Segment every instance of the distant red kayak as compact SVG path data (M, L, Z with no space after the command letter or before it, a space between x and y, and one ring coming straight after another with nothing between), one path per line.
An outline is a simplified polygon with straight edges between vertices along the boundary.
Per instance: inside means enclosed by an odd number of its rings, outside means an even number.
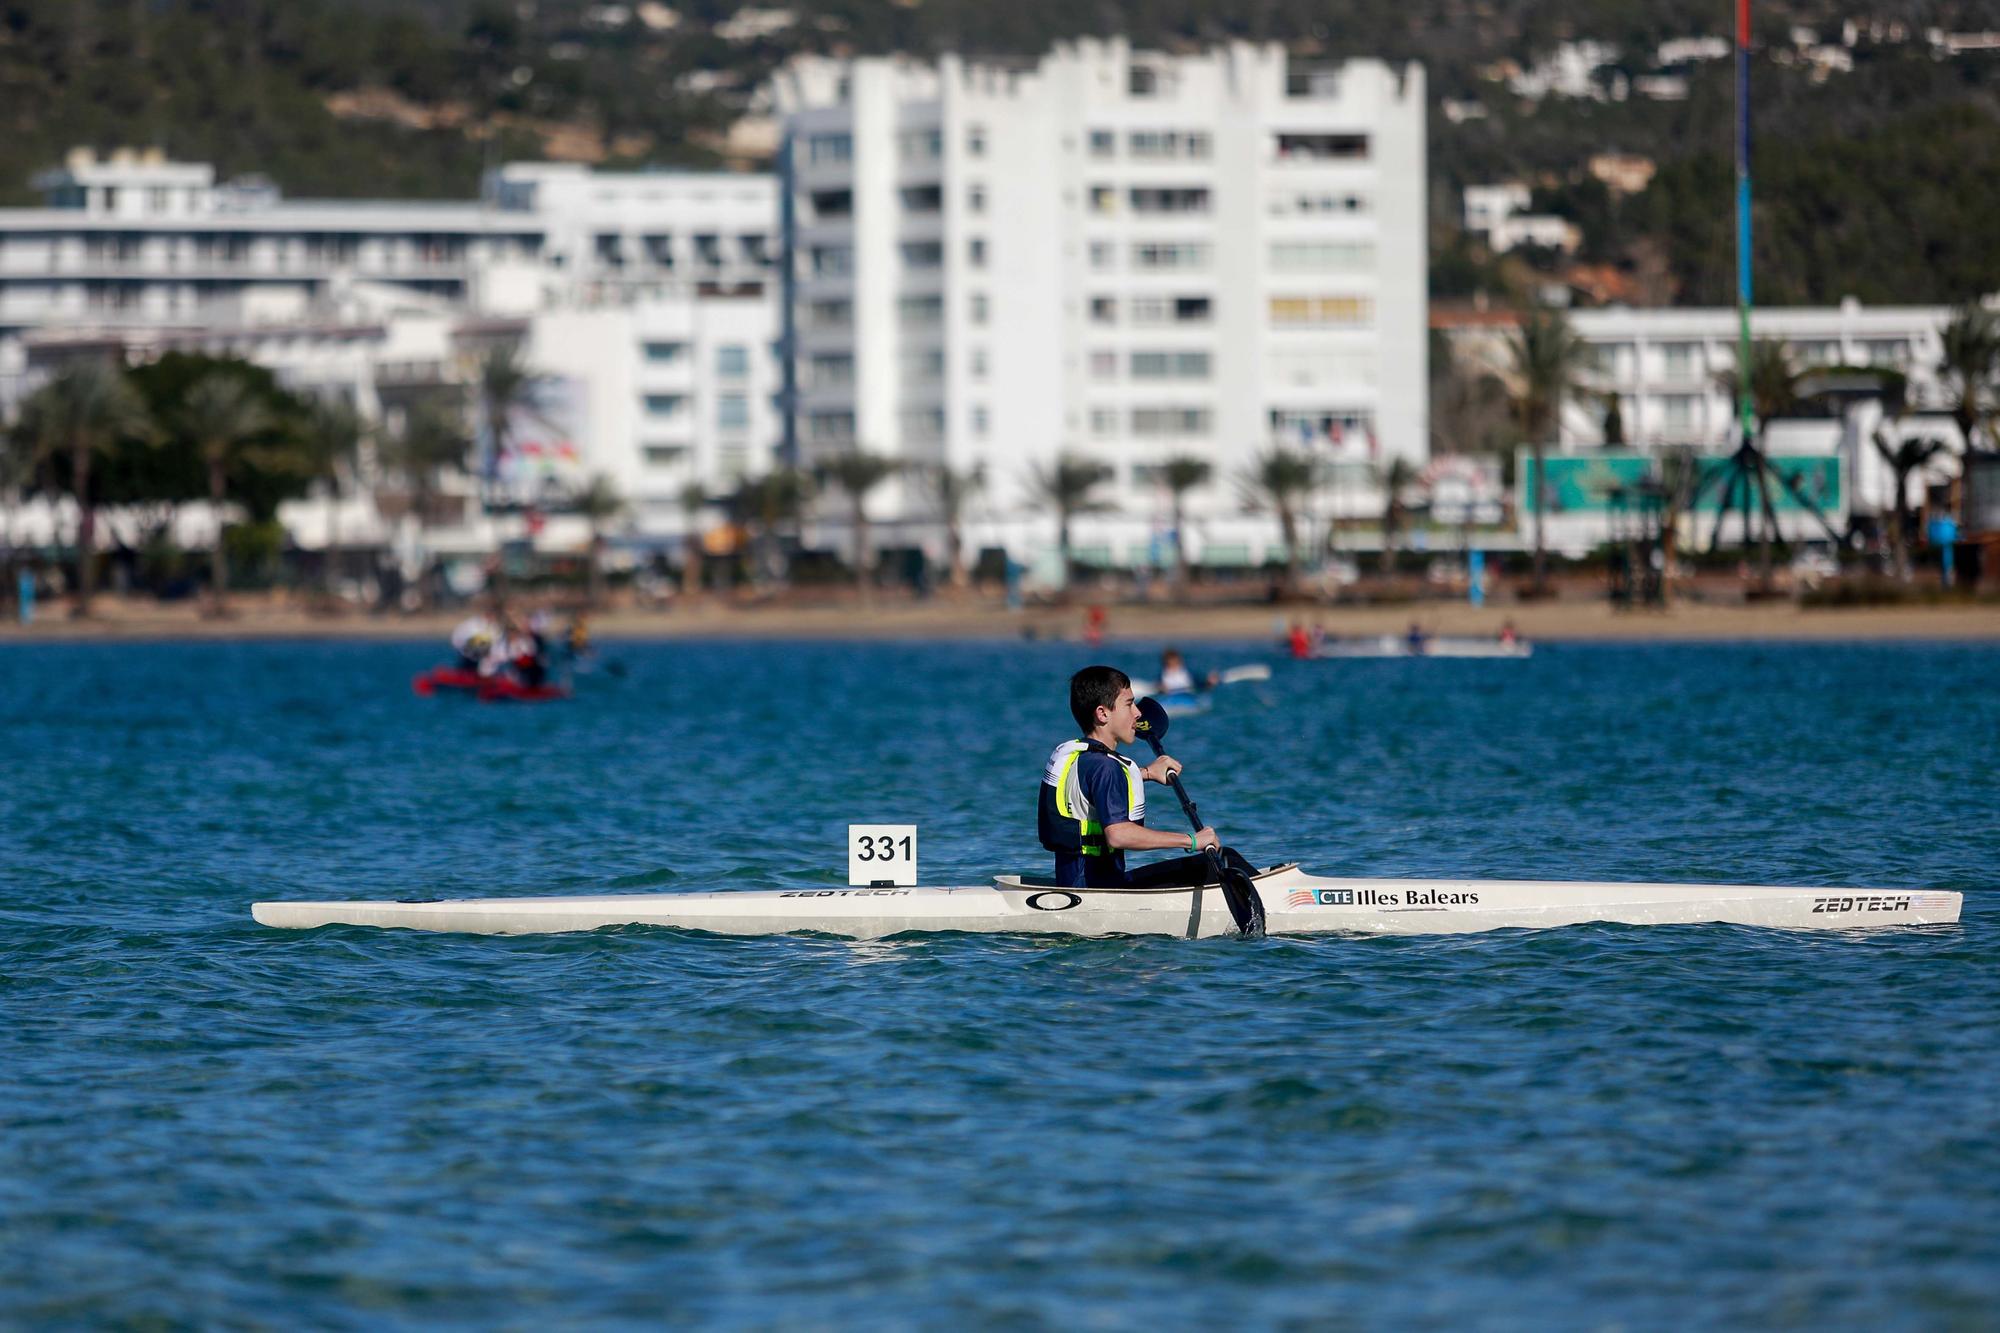
M569 689L554 685L528 686L509 677L486 677L458 667L439 667L415 677L412 683L414 692L421 697L432 697L441 691L466 693L486 702L505 701L535 702L568 698Z

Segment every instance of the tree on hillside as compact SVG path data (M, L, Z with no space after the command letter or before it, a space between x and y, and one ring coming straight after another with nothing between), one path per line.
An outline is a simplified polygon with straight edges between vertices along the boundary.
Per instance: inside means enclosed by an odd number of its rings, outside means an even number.
M1162 466L1160 476L1170 495L1171 517L1175 548L1174 592L1177 599L1186 597L1191 578L1191 566L1188 554L1185 508L1186 497L1189 492L1208 483L1213 475L1213 466L1208 460L1190 455L1180 455L1168 459Z
M1307 454L1280 446L1274 446L1255 457L1239 479L1245 502L1254 509L1270 509L1278 518L1285 556L1285 587L1287 592L1297 592L1300 566L1299 516L1319 481L1317 465Z
M155 437L158 427L118 362L94 358L70 363L26 400L16 427L17 436L37 459L65 463L70 491L78 507L77 563L73 617L88 617L95 586L96 504L91 475L93 461L112 450L120 440Z
M219 616L227 613L228 570L224 515L229 495L230 472L246 450L271 444L281 422L241 379L218 372L202 378L189 387L171 421L172 430L190 442L203 462L214 525L208 615Z
M1064 455L1047 467L1030 470L1030 491L1035 498L1055 511L1058 527L1058 555L1061 580L1066 586L1070 576L1071 524L1075 516L1100 510L1104 507L1095 497L1095 490L1112 478L1113 469L1097 461Z
M1589 349L1558 311L1537 311L1526 316L1509 341L1516 420L1532 451L1532 492L1528 498L1534 513L1534 588L1539 595L1547 590L1546 512L1549 493L1546 471L1546 447L1557 438L1564 403L1577 392L1579 376L1585 367Z
M848 499L853 538L852 567L855 581L863 603L872 601L874 589L874 555L866 504L870 492L902 470L900 461L854 447L833 455L820 463L817 468L819 478L838 487Z

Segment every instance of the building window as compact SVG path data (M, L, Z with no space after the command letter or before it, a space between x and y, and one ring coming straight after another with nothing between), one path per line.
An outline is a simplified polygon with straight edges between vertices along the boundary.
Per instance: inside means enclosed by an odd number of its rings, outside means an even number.
M969 360L971 377L976 380L984 380L988 372L988 362L987 353L984 348L976 348L971 351Z
M968 187L967 196L968 212L979 216L985 212L986 196L984 185L975 183Z
M1148 214L1170 213L1174 214L1207 213L1210 205L1210 191L1204 187L1134 187L1129 192L1130 205L1135 213Z
M807 308L807 322L809 327L821 330L835 330L847 328L852 323L852 301L844 299L829 299L811 301Z
M1089 247L1089 267L1094 270L1105 270L1111 268L1114 261L1115 248L1110 241L1091 241Z
M898 136L898 149L900 158L905 161L929 161L938 159L942 153L942 132L936 128L902 131Z
M1206 434L1210 429L1212 418L1210 410L1203 408L1169 407L1134 408L1131 419L1132 435L1144 437L1168 437Z
M1697 399L1695 395L1683 394L1673 394L1662 397L1664 427L1670 431L1685 432L1694 426Z
M855 434L855 414L850 411L811 412L807 417L807 434L815 443L833 443L851 441Z
M1205 379L1210 375L1211 357L1206 351L1149 351L1132 353L1130 359L1130 374L1134 380L1156 380L1169 379L1180 380Z
M685 355L686 344L670 342L650 342L644 343L644 356L649 363L666 364L677 362Z
M817 277L840 277L852 275L853 253L851 246L816 246L810 248L809 255L812 273Z
M923 215L940 212L942 208L942 187L935 184L902 187L900 193L902 205L906 212Z
M717 427L724 430L737 430L747 428L750 423L749 400L747 395L731 393L717 396Z
M984 293L975 293L970 296L969 309L971 322L975 325L986 325L989 315L989 299Z
M1110 130L1090 130L1088 137L1089 155L1094 158L1107 159L1115 157L1116 135Z
M650 416L669 416L678 412L684 401L684 396L676 394L648 394L643 396L646 414Z
M808 138L808 162L815 165L823 165L847 163L852 160L852 136L846 133L815 134Z
M971 412L971 423L972 433L977 437L984 438L988 433L990 423L988 409L982 405L975 405Z
M970 239L968 243L968 263L975 268L984 268L986 263L986 244L984 239L975 237Z
M1677 343L1663 346L1664 371L1667 377L1673 379L1686 379L1696 373L1696 355L1699 349L1695 344Z
M852 191L846 188L811 191L810 206L813 219L821 221L850 219L853 212Z
M1116 297L1106 296L1095 296L1090 299L1089 318L1092 323L1104 325L1113 325L1117 324L1118 304Z
M926 270L940 268L943 262L943 248L941 242L933 241L901 242L900 251L904 267L911 270Z
M937 294L900 297L898 301L899 324L908 328L924 328L936 326L943 321L943 297Z
M1106 350L1092 351L1089 357L1089 371L1091 379L1099 381L1116 380L1118 360L1116 352Z
M1366 161L1369 151L1369 139L1363 134L1302 133L1278 132L1275 137L1277 154L1281 159Z
M1109 407L1092 407L1089 416L1091 435L1100 438L1114 436L1118 433L1119 414L1117 409Z
M739 379L745 377L749 370L749 351L744 345L721 345L717 349L716 367L718 376L725 379Z
M934 383L942 379L945 367L945 355L942 350L933 348L901 353L900 368L903 379L908 382L924 384Z
M975 158L983 157L985 149L985 132L983 126L976 124L968 124L966 128L966 149L968 156Z
M1312 273L1357 271L1371 268L1375 262L1374 246L1371 242L1282 241L1270 245L1270 265L1275 271Z
M854 358L849 354L820 354L812 357L810 363L810 384L816 388L831 388L852 385L854 378Z
M1193 242L1159 243L1150 242L1136 244L1133 248L1133 264L1141 270L1174 269L1198 269L1208 264L1209 250L1205 243Z
M1090 186L1088 193L1089 208L1091 212L1102 215L1116 214L1117 196L1114 186L1100 184Z
M1279 327L1364 327L1373 321L1373 300L1359 296L1325 296L1321 297L1272 297L1269 302L1270 324Z
M646 465L653 467L670 467L679 465L685 458L687 451L684 446L670 445L647 445L642 448Z

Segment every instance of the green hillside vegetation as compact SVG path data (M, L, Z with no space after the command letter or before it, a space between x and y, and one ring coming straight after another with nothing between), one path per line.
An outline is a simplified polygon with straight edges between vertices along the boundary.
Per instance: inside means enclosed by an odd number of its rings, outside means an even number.
M158 147L175 158L215 162L225 176L261 171L294 197L469 197L484 166L556 153L614 165L717 165L716 138L767 74L794 53L961 52L1007 58L1033 57L1061 37L1125 33L1137 44L1183 49L1229 36L1285 40L1307 56L1422 59L1434 96L1478 97L1490 117L1456 126L1434 114L1431 137L1434 275L1441 297L1532 281L1519 262L1494 263L1457 234L1458 190L1467 183L1522 177L1542 183L1541 205L1579 223L1590 260L1660 271L1658 299L1711 302L1727 295L1732 96L1727 61L1695 67L1686 103L1521 101L1479 72L1493 60L1529 61L1561 40L1587 37L1616 44L1630 73L1644 72L1659 39L1728 30L1727 0L1691 10L1679 0L1277 0L1250 7L1195 0L1077 6L1064 0L811 0L789 6L802 22L771 38L730 44L712 30L740 7L725 0L675 2L678 25L660 30L586 0L0 0L0 204L33 203L29 179L74 145ZM2000 286L2000 247L1975 220L1995 214L2000 176L1991 170L2000 106L2000 57L1934 60L1918 45L1861 48L1855 72L1815 85L1802 70L1759 60L1756 77L1762 300L1945 300ZM1621 202L1579 176L1585 157L1606 148L1648 154L1663 166L1647 194ZM1759 0L1758 33L1775 50L1798 23L1832 37L1849 8L1835 0ZM1995 22L1983 0L1879 0L1870 18L1966 30ZM695 72L716 76L707 92L682 91Z

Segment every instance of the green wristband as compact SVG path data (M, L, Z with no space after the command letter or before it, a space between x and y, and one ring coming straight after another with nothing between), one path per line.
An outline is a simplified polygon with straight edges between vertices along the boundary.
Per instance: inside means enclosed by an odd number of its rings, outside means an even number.
M1190 849L1191 853L1199 852L1198 834L1190 833Z

